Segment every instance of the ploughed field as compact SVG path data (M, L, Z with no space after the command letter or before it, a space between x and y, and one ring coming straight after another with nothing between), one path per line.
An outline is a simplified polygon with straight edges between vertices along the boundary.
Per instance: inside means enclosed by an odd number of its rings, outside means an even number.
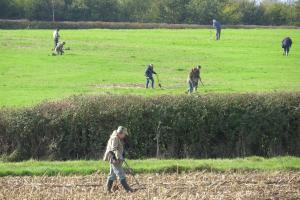
M95 30L61 30L61 40L66 42L67 51L64 56L51 56L51 51L53 47L52 30L0 30L0 106L25 106L35 104L44 100L58 99L77 94L137 94L146 96L164 94L183 94L187 87L186 82L187 74L191 67L199 64L203 66L202 76L205 87L200 87L200 93L213 93L295 91L300 91L300 30L292 29L227 29L222 31L222 40L218 42L213 40L213 32L207 29L193 30L189 29L181 30L156 29L150 30ZM146 91L143 87L145 82L144 71L148 63L154 63L156 71L160 74L160 78L163 89L150 90ZM290 36L294 41L290 56L286 57L282 56L281 41L285 36Z
M50 177L46 176L30 177L0 177L0 199L106 199L124 199L128 200L139 199L187 199L191 200L196 199L296 199L300 199L300 172L228 172L214 172L202 171L200 172L173 174L144 174L136 176L140 182L140 187L134 185L133 188L138 189L134 194L126 194L118 184L114 188L115 192L111 194L105 192L104 187L106 179L106 174L97 174L85 176L56 176ZM129 178L129 183L134 184L132 178Z

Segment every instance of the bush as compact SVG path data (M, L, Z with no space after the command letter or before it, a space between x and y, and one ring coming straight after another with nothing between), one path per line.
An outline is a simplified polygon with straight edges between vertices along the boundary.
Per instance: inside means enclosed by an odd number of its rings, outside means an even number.
M213 94L197 96L163 96L147 98L136 96L77 96L61 101L52 103L46 102L31 108L12 110L1 110L0 115L0 155L8 155L9 160L42 159L66 160L71 159L99 159L104 152L109 135L119 125L123 125L129 128L130 135L128 157L133 158L155 157L157 152L157 136L159 136L160 156L170 158L204 158L258 156L300 155L300 93L285 93L283 94L226 94L219 95Z
M213 27L210 25L184 24L177 24L155 23L143 23L121 22L113 22L91 21L84 21L74 22L70 21L60 22L38 21L17 20L0 20L0 29L54 29L58 28L65 29L93 29L97 28L110 29L154 29L158 28L175 29L207 29ZM268 28L273 29L277 28L280 29L282 28L287 29L298 29L300 26L268 26L246 25L227 25L222 28L243 29Z

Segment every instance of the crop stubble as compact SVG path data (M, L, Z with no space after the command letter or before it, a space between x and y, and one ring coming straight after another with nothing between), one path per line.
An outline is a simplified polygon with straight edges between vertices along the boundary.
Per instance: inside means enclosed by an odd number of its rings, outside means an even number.
M233 172L227 172L221 173L201 171L203 172L184 173L178 174L147 174L137 175L143 188L132 194L126 194L120 186L115 186L116 191L111 194L105 192L104 187L106 179L106 174L96 174L88 176L56 176L50 177L46 176L34 177L4 177L0 178L0 199L112 199L124 199L128 200L139 199L150 199L154 200L163 199L187 199L191 200L198 199L296 199L300 199L300 172L245 172L241 173ZM134 182L129 176L129 182L134 184ZM132 188L138 188L135 184Z

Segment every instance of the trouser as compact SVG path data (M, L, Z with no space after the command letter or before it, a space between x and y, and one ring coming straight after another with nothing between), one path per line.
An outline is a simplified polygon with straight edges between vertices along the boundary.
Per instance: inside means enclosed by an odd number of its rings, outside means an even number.
M221 29L216 29L216 40L220 40L221 34Z
M188 91L189 93L193 93L194 88L193 85L192 81L189 81L188 84Z
M124 180L126 179L124 170L122 166L122 164L110 164L110 172L108 178L108 180L113 181L115 181L118 176L120 180Z
M290 48L287 46L285 47L284 48L284 53L287 57L288 56Z
M147 77L146 80L146 87L147 89L151 80L151 87L154 88L154 81L153 77Z
M58 43L58 39L54 39L54 49L55 49Z

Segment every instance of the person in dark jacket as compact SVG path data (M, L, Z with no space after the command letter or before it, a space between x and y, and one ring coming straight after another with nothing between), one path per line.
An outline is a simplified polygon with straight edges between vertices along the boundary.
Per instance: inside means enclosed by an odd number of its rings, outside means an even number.
M290 48L291 48L292 44L292 39L290 37L286 37L282 42L282 47L284 50L284 51L283 55L288 56Z
M221 28L221 23L214 19L213 20L213 26L216 30L216 40L220 40L221 34L221 30L222 26Z
M151 85L153 89L154 87L154 83L153 74L158 74L154 71L154 67L153 64L149 64L147 68L145 73L146 79L146 87L147 89L151 80Z

